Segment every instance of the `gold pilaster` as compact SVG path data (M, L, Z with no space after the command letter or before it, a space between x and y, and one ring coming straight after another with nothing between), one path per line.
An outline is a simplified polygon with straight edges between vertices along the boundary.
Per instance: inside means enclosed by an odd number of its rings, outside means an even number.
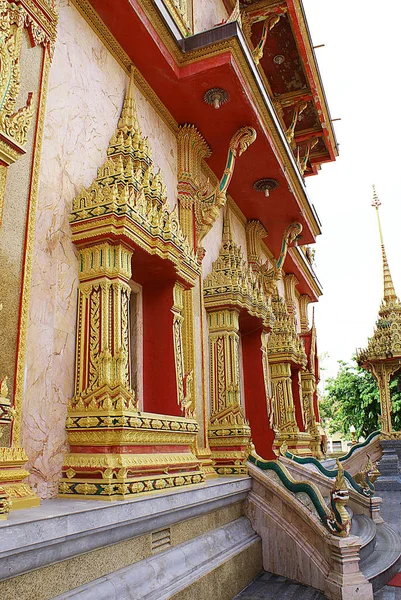
M244 415L244 408L240 383L240 344L239 315L241 310L245 310L251 315L260 320L261 330L266 332L271 329L273 318L270 301L266 296L260 279L245 261L240 248L233 240L229 215L227 211L224 220L222 242L218 258L213 264L212 271L204 281L204 297L205 307L208 313L209 335L211 410L209 429L209 441L218 474L240 474L246 472L247 447L250 437L250 429ZM264 368L267 369L267 354L265 354ZM268 390L268 377L265 377L265 385ZM266 343L265 335L262 340Z
M271 374L271 378L274 402L274 418L275 428L281 433L298 433L299 429L295 417L295 410L292 391L292 376L290 363L286 362L281 362L275 363L270 358Z
M292 380L295 375L293 371L298 372L304 370L307 363L307 359L302 341L296 331L293 317L289 315L287 308L283 300L276 292L272 299L273 310L275 317L273 329L269 336L268 347L269 362L271 370L273 393L273 410L276 435L274 446L277 450L284 441L294 454L310 454L310 446L311 437L309 433L300 431L296 421L294 399L292 389ZM301 405L300 409L302 412L302 389L300 388L300 397Z
M192 125L185 125L180 127L177 140L178 144L178 192L180 223L184 234L187 238L192 249L196 250L197 245L196 236L195 201L196 195L201 186L202 168L202 161L211 154L210 149L199 131ZM194 415L197 407L201 404L196 395L197 388L196 369L196 343L194 295L194 291L192 288L183 292L183 317L182 328L184 367L186 375L189 374L192 392L190 409ZM198 420L203 420L203 431L198 436L196 447L196 454L202 461L203 468L207 477L212 477L216 476L211 457L211 452L205 432L207 428L207 414L205 389L202 398L202 408L201 413L197 415ZM199 352L204 353L203 340L201 336ZM197 286L202 289L202 279L200 275ZM199 311L203 310L202 302L199 307Z
M296 287L299 282L294 274L286 274L283 279L285 296L288 314L294 321L296 329L297 327L297 315L296 306L297 302L296 293Z
M244 417L243 402L241 396L239 347L240 343L239 330L239 310L225 309L208 313L209 333L210 374L211 412L209 430L209 441L216 470L220 474L246 474L246 452L250 439L250 428Z
M311 444L310 446L313 456L317 458L323 458L323 454L321 449L322 429L320 425L316 420L314 405L314 396L316 389L316 379L314 374L309 371L304 371L300 373L302 390L302 413L305 430L307 432L311 435Z
M299 297L300 319L300 323L301 333L306 333L309 329L308 307L311 302L310 296L304 294Z

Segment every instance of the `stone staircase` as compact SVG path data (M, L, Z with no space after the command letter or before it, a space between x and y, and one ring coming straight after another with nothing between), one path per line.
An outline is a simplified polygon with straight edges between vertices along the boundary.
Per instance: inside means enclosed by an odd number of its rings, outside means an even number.
M352 534L360 536L363 542L360 552L360 570L364 575L372 584L374 593L385 586L401 568L401 541L399 537L387 523L376 524L367 517L363 515L355 515L353 518Z
M302 585L280 576L265 572L236 596L234 600L296 600L322 600L326 597L316 589Z
M359 567L364 576L372 583L375 600L395 600L401 598L401 589L384 587L401 568L401 540L397 533L386 523L376 523L366 515L353 515L351 509L352 525L351 535L358 536L361 542ZM284 577L265 572L254 581L235 597L236 600L260 600L264 599L285 600L322 600L326 597L320 591L293 581ZM345 594L343 600L348 600ZM353 600L357 596L351 596ZM360 600L364 600L363 595Z

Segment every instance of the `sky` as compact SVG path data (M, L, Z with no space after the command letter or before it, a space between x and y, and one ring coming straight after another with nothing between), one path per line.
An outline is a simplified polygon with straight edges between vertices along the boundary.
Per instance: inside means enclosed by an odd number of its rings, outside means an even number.
M387 255L396 291L401 295L401 189L400 185L401 161L399 152L401 124L401 46L400 42L401 2L394 0L386 4L385 12L373 0L304 0L304 6L314 45L326 44L324 48L315 49L332 119L342 118L334 124L340 154L335 162L324 164L316 176L306 178L310 200L315 206L322 224L322 235L317 238L315 259L317 275L323 286L323 295L315 308L319 355L326 355L321 362L323 379L336 374L339 360L350 360L357 347L365 347L368 337L372 335L383 292L380 244L375 209L371 207L373 182L381 202L380 213Z

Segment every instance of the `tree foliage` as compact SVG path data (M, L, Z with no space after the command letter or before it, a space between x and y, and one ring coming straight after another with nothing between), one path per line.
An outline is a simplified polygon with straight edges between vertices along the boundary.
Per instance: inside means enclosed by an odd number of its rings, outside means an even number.
M341 432L345 438L350 438L349 428L352 424L356 430L356 440L361 436L365 437L379 428L378 416L380 412L379 394L376 382L371 373L357 366L355 362L349 363L339 361L340 367L337 376L327 380L324 392L324 396L321 400L320 405L321 418L330 433ZM401 427L401 391L401 372L392 379L390 386L393 411L392 418L393 428L398 432Z

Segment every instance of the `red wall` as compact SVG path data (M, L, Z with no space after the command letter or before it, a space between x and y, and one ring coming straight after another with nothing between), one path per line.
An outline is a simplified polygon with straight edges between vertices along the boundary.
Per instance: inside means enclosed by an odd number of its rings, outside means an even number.
M264 377L262 361L261 342L261 336L262 328L256 330L242 335L242 348L244 377L245 399L246 416L250 424L252 431L252 439L256 449L257 453L265 459L275 459L276 457L272 449L274 438L274 433L270 427L267 411L267 403L264 382Z
M178 416L182 413L179 404L178 406L175 366L173 335L173 314L171 310L173 303L173 290L174 282L169 281L151 285L146 282L143 287L143 321L144 342L143 347L144 411Z

